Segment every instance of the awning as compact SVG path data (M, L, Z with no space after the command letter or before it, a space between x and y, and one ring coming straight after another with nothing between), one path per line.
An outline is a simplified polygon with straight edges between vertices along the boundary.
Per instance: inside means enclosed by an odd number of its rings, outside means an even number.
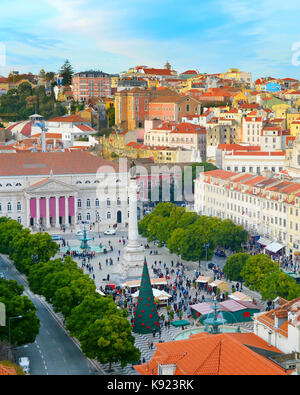
M271 252L276 253L284 247L285 246L281 244L276 242L272 242L271 244L267 245L266 250L270 251Z
M266 238L260 237L258 241L256 242L259 244L264 245L262 246L267 246L272 243L272 240Z

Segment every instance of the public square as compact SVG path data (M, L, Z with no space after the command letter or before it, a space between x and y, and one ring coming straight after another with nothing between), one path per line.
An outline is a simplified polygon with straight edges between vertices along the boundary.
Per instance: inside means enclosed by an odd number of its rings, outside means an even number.
M216 295L194 288L193 283L199 275L208 276L215 278L220 277L227 258L221 258L214 255L212 261L201 263L199 270L199 263L183 261L177 256L169 253L166 247L160 248L153 243L149 243L146 239L140 238L140 243L146 246L145 253L151 278L163 277L167 279L168 287L167 291L172 297L169 304L175 312L174 320L181 318L191 323L184 329L191 329L199 323L191 316L189 305L201 302L212 302ZM109 279L117 265L122 259L124 248L127 242L127 229L118 229L115 235L104 235L103 230L97 227L88 232L90 246L101 244L108 247L108 254L98 253L92 258L72 257L79 267L94 280L97 290L105 291L105 285L114 283ZM176 328L166 324L168 320L168 315L166 307L161 307L158 312L164 316L165 321L161 321L161 334L157 333L154 338L152 334L143 335L133 333L136 339L136 346L141 350L141 362L149 362L155 351L155 343L161 341L172 341L177 334L182 333L182 328ZM129 295L120 294L115 299L116 303L122 307L126 306L129 312L129 320L133 319L133 311L134 307L132 299ZM80 246L79 236L75 232L69 233L60 232L68 247ZM261 310L265 310L267 304L262 301L259 294L250 290L243 286L242 292L253 298ZM118 365L113 365L113 374L136 374L134 369L129 365L123 369ZM239 324L240 327L250 331L254 328L251 322ZM218 271L214 272L207 267L209 262L213 262L216 266ZM228 281L229 294L236 284ZM58 256L62 258L64 254L60 252ZM181 310L183 316L179 316ZM104 366L105 371L109 368ZM58 240L59 245L63 243Z

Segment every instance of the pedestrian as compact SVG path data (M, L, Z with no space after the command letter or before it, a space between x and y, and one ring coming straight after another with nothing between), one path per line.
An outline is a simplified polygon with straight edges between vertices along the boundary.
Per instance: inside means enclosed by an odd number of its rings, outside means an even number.
M148 343L148 347L150 350L151 346L151 340L149 338Z

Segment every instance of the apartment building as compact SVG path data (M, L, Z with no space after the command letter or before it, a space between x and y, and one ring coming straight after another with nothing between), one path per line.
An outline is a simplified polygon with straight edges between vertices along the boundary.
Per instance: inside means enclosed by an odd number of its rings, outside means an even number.
M92 97L106 97L111 96L111 76L107 73L92 71L85 72L81 72L73 75L72 81L73 89L73 95L75 101L86 101Z
M223 219L230 219L235 223L244 227L250 234L260 237L266 250L275 253L284 253L292 257L299 267L297 257L299 253L300 243L299 229L300 225L300 183L278 179L264 175L260 176L249 173L242 173L223 170L215 170L202 174L195 182L195 211L201 215L214 216Z

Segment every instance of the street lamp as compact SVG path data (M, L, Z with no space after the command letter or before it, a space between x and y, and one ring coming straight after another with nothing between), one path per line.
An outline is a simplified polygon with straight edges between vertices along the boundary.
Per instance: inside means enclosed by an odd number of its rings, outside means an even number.
M208 259L207 254L207 250L209 246L209 243L205 243L203 246L206 250L206 269L208 269L207 263Z
M20 314L19 316L13 317L8 317L8 324L9 340L9 344L11 344L11 328L10 321L14 319L19 319L23 318Z

